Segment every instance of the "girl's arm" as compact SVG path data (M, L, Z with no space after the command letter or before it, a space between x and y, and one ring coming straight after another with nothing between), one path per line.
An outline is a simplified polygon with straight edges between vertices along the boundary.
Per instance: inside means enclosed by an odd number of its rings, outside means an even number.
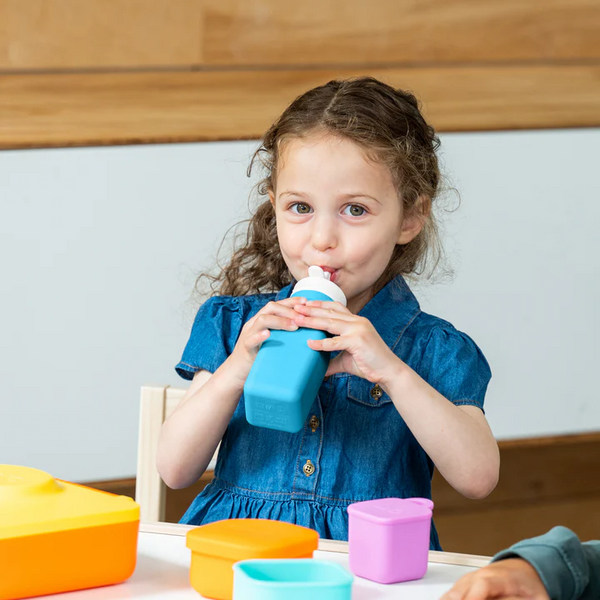
M160 432L157 456L157 470L167 485L172 488L184 488L197 481L204 472L220 441L238 404L247 377L261 343L269 337L270 329L293 330L298 328L293 319L296 314L293 307L306 301L302 298L290 298L279 302L270 302L245 324L232 353L212 375L206 371L196 373L190 386L177 408L164 423Z
M500 461L498 447L482 411L476 406L455 406L398 358L397 367L388 380L379 382L381 386L388 394L413 434L443 476L455 489L468 498L479 499L486 497L495 488L498 481Z
M196 373L190 386L177 408L164 423L161 429L157 455L157 470L166 484L173 489L185 488L199 479L206 469L218 445L238 403L241 394L235 386L231 386L232 378L227 376L228 366L225 362L214 374L202 370Z
M312 301L296 308L296 322L299 326L325 330L335 337L308 342L314 350L342 351L330 364L327 375L339 372L347 372L379 384L388 394L414 436L447 481L459 492L469 498L483 498L493 490L498 480L500 459L497 445L481 409L473 406L455 406L397 357L381 338L368 319L353 314L339 303Z

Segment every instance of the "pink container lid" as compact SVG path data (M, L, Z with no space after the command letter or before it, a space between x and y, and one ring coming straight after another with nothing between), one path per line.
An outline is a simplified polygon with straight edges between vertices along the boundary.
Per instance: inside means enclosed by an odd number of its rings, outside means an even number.
M386 525L392 525L430 519L432 515L432 510L434 505L431 500L424 498L409 498L405 499L397 498L384 498L350 504L347 508L349 515L360 518L377 524Z

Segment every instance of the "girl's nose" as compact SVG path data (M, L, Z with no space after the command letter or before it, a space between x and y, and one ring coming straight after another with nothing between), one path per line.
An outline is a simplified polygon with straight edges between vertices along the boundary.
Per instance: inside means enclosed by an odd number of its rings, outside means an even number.
M313 222L312 240L312 244L315 249L321 252L337 247L337 235L335 226L331 219L325 218L315 218Z

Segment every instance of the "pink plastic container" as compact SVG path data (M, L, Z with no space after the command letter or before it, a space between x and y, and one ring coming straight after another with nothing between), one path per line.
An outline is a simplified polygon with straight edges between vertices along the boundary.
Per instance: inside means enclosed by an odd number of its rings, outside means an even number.
M386 498L350 504L347 509L349 516L349 568L355 575L380 583L387 584L418 579L424 576L427 570L433 502L424 498Z

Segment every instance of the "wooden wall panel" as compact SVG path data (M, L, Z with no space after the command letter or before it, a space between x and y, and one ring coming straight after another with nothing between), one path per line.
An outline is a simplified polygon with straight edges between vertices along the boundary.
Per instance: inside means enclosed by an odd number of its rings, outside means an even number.
M327 0L307 0L299 3L292 0L206 0L202 37L204 58L207 65L302 65L306 66L345 65L388 65L466 62L559 62L567 59L600 59L600 3L596 0L431 0L424 2L409 0Z
M434 477L436 500L444 512L469 512L473 510L489 509L501 505L507 506L515 502L535 503L540 502L555 502L576 493L581 496L600 495L600 477L591 475L596 472L600 473L600 434L583 434L579 435L539 438L500 442L501 458L500 480L495 490L485 500L471 500L467 499L451 488L437 472ZM597 510L600 515L600 502Z
M214 66L306 66L413 65L486 62L548 62L600 59L600 3L596 0L511 0L488 2L477 0L432 0L425 2L410 0L380 0L376 2L361 0L307 0L303 3L283 0L87 0L0 0L0 69L61 69L172 66L191 67Z
M468 513L447 514L443 512L434 516L443 549L450 552L475 553L490 556L520 540L541 535L557 524L571 528L583 540L600 539L600 494L587 497L572 497L552 502L527 503L516 503L512 505L500 506L487 510L474 510Z
M368 73L399 87L414 90L423 101L424 113L439 131L461 131L563 127L600 127L600 66L558 67L531 67L396 69L376 70L196 72L182 73L171 72L0 76L0 149L19 148L206 141L217 140L258 139L291 100L308 89L336 77L348 77Z
M200 0L73 0L0 0L0 70L25 70L133 67L137 68L197 64L201 62L200 41L202 6Z
M583 539L600 539L600 480L596 474L600 472L600 433L508 441L500 442L501 466L499 484L485 500L469 500L460 495L436 472L433 481L434 515L444 550L491 555L523 538L540 535L556 524L570 527Z

